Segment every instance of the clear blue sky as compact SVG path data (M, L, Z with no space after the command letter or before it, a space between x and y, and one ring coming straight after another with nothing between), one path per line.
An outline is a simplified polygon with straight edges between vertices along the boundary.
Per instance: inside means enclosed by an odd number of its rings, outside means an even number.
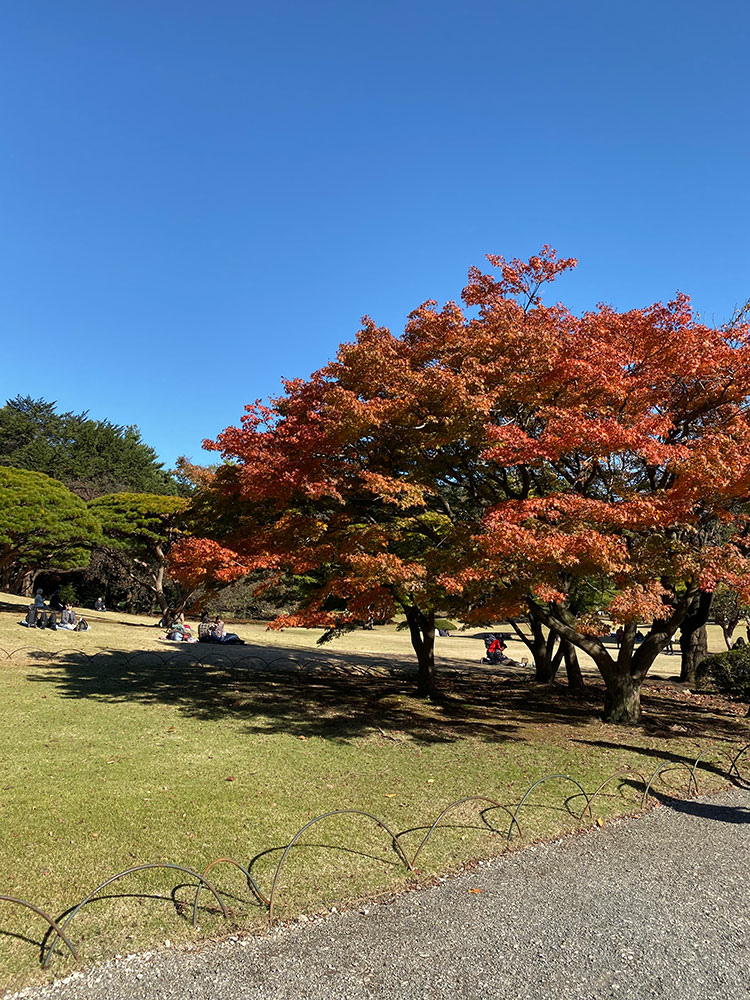
M307 375L332 357L339 342L353 338L363 313L399 331L408 312L426 298L457 298L469 266L489 252L525 256L547 242L581 262L557 292L576 311L606 300L623 309L688 291L702 314L721 323L750 293L748 66L750 6L745 0L525 0L330 2L223 0L28 0L4 5L0 18L0 274L0 398L31 393L118 423L135 423L169 466L181 452L201 461L200 440L239 420L244 403L277 392L281 376Z

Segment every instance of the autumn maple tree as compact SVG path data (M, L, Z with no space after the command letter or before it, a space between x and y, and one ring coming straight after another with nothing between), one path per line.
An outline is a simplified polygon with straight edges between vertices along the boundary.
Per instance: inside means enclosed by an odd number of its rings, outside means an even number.
M492 403L484 458L507 471L508 489L484 516L483 548L490 562L468 568L456 584L472 605L468 615L502 615L527 608L549 628L592 656L604 679L606 688L605 718L629 723L640 719L640 686L657 655L684 619L697 596L725 581L747 594L750 580L746 549L747 520L742 504L750 485L750 429L746 415L750 378L747 325L725 330L707 327L695 320L686 297L621 314L606 306L578 318L560 306L544 307L537 291L558 265L550 251L526 263L490 258L500 271L497 277L473 271L463 298L480 312L464 329L490 341L495 365L502 366L502 379L485 379L485 390L491 385ZM623 627L622 647L614 653L601 641L612 625ZM485 589L489 564L499 568L502 583L489 595ZM573 605L582 588L599 597L580 611ZM432 313L423 322L439 337L441 319ZM637 644L640 623L645 624L645 638Z
M168 564L170 577L178 583L182 590L182 596L175 610L176 614L188 607L199 605L211 594L246 575L249 569L241 562L235 552L227 549L211 539L186 536L181 538L173 545L169 555Z
M440 575L469 563L469 551L479 557L480 504L475 504L470 523L452 509L450 488L440 497L421 481L441 476L450 463L439 450L424 452L420 413L441 412L452 421L458 421L449 389L439 379L415 381L410 374L407 348L369 324L358 344L342 350L340 361L306 381L287 382L285 396L270 407L259 404L249 407L241 428L228 428L211 447L220 448L229 460L199 490L194 509L211 512L206 521L248 570L266 570L272 583L274 574L291 573L307 579L309 596L294 614L278 617L272 627L319 626L328 636L369 619L384 619L399 611L404 613L419 665L419 692L435 696L434 643L436 612L461 605L444 587ZM440 438L447 449L456 433L452 425ZM393 355L394 342L408 358L403 365Z
M434 614L445 609L475 624L526 617L541 656L557 642L590 654L606 685L606 718L632 723L640 718L640 686L654 660L699 597L723 581L750 595L743 501L750 485L750 434L745 411L750 387L747 325L721 330L698 323L686 298L620 313L605 305L578 318L562 305L544 305L541 288L574 264L547 248L527 262L490 257L494 273L471 269L463 307L426 302L412 314L401 337L367 320L354 343L342 345L336 359L306 380L287 381L280 399L248 407L240 427L229 428L207 446L222 452L226 462L203 481L202 495L222 529L216 537L247 567L316 574L319 584L298 612L274 624L337 627L403 609L420 665L420 691L434 694ZM614 655L601 637L622 625L624 642Z

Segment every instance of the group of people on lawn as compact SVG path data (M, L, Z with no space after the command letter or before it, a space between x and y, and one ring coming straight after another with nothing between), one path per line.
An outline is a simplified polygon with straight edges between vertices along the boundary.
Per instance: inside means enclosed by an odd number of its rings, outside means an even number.
M42 589L37 590L33 603L29 605L26 619L19 623L23 626L74 631L86 631L91 627L83 616L78 617L70 602L63 604L61 597L61 589L58 588L46 604ZM217 615L212 622L204 611L199 624L197 637L193 635L191 627L185 620L184 614L180 613L168 624L165 638L170 641L245 644L236 633L228 632L222 618ZM499 634L490 634L485 638L486 654L481 661L492 664L515 663L506 656L505 636ZM104 599L98 596L94 604L94 610L98 612L106 611ZM164 624L169 619L165 616Z
M240 644L244 644L237 634L227 631L224 621L217 615L213 622L209 620L208 612L204 612L199 623L197 637L193 636L190 625L185 622L184 616L181 612L169 627L165 638L172 641L177 641Z
M28 628L44 628L53 630L86 631L91 627L83 616L78 616L70 602L64 603L61 598L61 588L58 588L46 603L42 588L37 590L33 602L29 605L26 616L19 624ZM198 630L198 636L194 637L190 626L181 612L169 625L165 638L175 641L241 644L244 642L235 633L227 631L224 621L218 615L213 621L209 621L208 613L203 612ZM107 611L103 597L98 597L94 604L94 610L98 612Z
M37 590L34 600L28 607L26 618L18 624L24 626L55 630L86 631L91 627L83 616L78 617L70 602L63 603L60 594L60 587L52 596L48 605L45 601L42 589Z

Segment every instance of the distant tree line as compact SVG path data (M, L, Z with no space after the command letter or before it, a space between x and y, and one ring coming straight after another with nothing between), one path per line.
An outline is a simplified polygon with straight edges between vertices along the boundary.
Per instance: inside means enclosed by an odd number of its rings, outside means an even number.
M101 594L112 604L145 611L153 606L166 609L171 595L166 570L168 551L177 531L176 516L186 508L189 486L174 473L165 469L153 449L142 440L138 428L90 418L86 412L58 412L54 402L18 395L0 408L0 585L3 590L29 594L37 583L50 589L64 581L79 602L90 603Z
M0 408L0 465L42 473L62 483L73 493L86 501L108 494L123 492L176 495L184 491L184 486L159 462L155 451L143 442L137 426L121 426L106 420L93 420L87 413L57 412L55 403L18 395Z

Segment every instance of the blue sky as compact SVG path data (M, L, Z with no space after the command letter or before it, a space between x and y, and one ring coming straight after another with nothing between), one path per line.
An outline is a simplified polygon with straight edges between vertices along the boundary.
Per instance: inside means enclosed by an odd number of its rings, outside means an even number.
M558 296L578 312L604 300L624 309L687 291L704 317L722 323L750 293L747 61L750 7L744 0L632 0L492 2L276 2L174 0L27 0L0 11L0 261L1 401L20 392L120 423L135 423L169 466L181 453L202 461L200 442L239 420L244 403L278 392L280 376L305 376L332 357L339 342L352 339L364 313L397 331L421 300L458 298L468 269L489 252L525 257L548 242L581 264L558 284Z

